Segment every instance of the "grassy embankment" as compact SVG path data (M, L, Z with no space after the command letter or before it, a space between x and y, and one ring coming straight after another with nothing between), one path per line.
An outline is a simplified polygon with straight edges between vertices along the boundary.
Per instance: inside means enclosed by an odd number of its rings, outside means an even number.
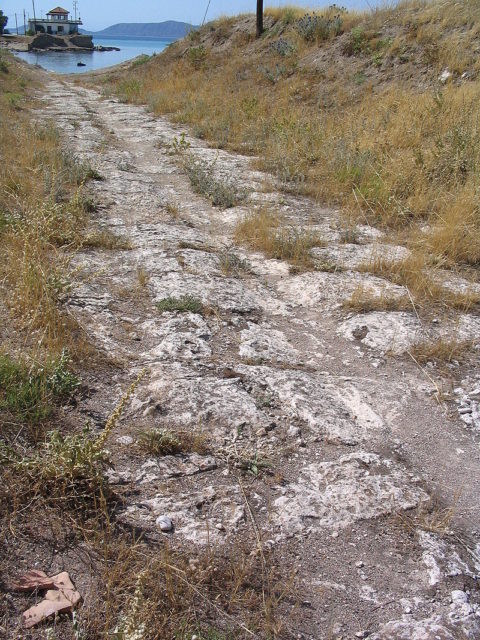
M256 42L251 21L245 29L240 19L222 19L195 32L154 59L136 65L130 72L112 75L105 85L129 102L146 103L155 114L166 114L176 122L191 125L193 133L216 146L257 155L259 167L275 174L286 191L313 196L322 202L342 205L349 220L373 223L388 231L392 239L407 244L414 256L398 266L373 263L364 267L408 286L418 308L434 305L467 309L478 302L477 295L447 295L425 272L426 268L443 267L462 271L476 278L480 261L480 126L477 106L480 96L479 70L480 28L478 0L431 2L412 0L368 14L346 13L335 8L309 15L297 8L267 9L266 34ZM237 239L264 249L272 256L282 256L270 238L251 237L251 224L238 228ZM282 221L271 222L275 212L252 221L263 233L267 225L277 234ZM443 85L437 78L447 67L451 75Z
M96 458L88 455L86 436L70 433L58 407L68 401L79 385L79 379L72 369L72 358L79 363L85 355L91 355L77 323L67 312L62 303L70 283L69 263L73 250L88 242L90 201L85 191L85 182L99 176L86 164L80 163L63 151L59 134L52 125L34 123L31 113L33 102L30 89L37 84L38 75L0 51L0 310L1 320L0 367L0 474L2 570L8 574L16 562L22 565L22 552L37 541L40 555L44 549L43 528L50 529L53 542L66 505L71 505L73 515L83 510L82 495L93 501L99 497L97 480L102 455L99 451ZM3 630L13 631L16 623L5 598L1 613ZM84 452L83 460L76 459Z
M87 165L79 163L63 151L58 132L51 125L34 123L29 109L32 105L31 92L26 89L35 82L32 72L3 53L0 60L0 292L2 328L0 354L0 419L2 439L23 423L19 442L42 438L44 432L38 427L54 413L55 397L65 396L75 385L73 375L69 373L70 356L80 359L87 349L79 326L63 307L62 302L69 286L69 263L72 250L84 244L88 237L89 211L93 205L85 193L84 183L97 174Z
M81 416L69 417L61 407L76 398L82 374L95 375L90 366L97 361L76 320L68 314L63 302L71 281L70 257L81 247L124 248L123 241L95 228L90 215L93 205L85 186L89 179L102 179L94 169L65 152L60 136L53 125L35 123L30 108L36 106L29 89L36 81L31 71L0 51L0 306L1 322L0 365L0 562L5 590L20 571L35 567L49 570L52 557L61 556L85 599L74 621L67 615L50 624L49 638L93 640L110 633L121 639L190 638L194 634L205 640L277 635L281 626L276 615L277 603L291 582L283 575L281 583L261 547L253 555L251 544L205 550L193 555L190 549L171 551L165 541L147 543L117 522L114 516L123 496L109 487L105 474L109 463L108 442L135 386L134 382L106 423L100 435L95 434ZM187 435L156 431L142 435L138 444L138 455L205 450L206 444ZM9 595L0 606L0 626L7 637L16 638L23 634L19 612L32 604L30 597ZM108 362L101 369L108 375Z

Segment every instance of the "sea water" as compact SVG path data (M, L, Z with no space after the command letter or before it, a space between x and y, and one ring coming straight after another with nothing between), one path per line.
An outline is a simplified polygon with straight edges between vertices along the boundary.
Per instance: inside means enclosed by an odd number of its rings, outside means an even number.
M115 65L129 60L142 54L151 55L161 52L175 40L167 38L135 37L93 36L94 45L101 45L107 47L118 47L121 51L91 52L78 51L66 52L45 51L35 52L16 52L17 56L31 64L37 64L46 69L60 74L83 73ZM77 66L80 61L86 66Z

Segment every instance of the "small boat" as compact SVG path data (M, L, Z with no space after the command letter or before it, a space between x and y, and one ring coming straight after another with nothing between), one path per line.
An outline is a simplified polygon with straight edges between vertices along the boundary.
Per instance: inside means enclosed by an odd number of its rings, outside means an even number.
M78 62L77 65L78 67L82 67L86 66L86 64L82 62Z

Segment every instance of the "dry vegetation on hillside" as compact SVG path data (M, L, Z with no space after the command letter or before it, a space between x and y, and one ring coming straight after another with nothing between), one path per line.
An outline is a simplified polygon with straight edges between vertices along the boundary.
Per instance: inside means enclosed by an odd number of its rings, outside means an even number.
M86 246L102 246L116 248L116 236L96 230L91 224L91 214L95 207L86 190L87 182L102 178L89 164L80 162L66 150L53 123L41 124L32 120L30 109L35 105L27 86L36 85L30 70L4 55L0 60L0 212L1 256L0 273L2 284L0 291L2 301L16 322L16 328L28 336L27 345L36 347L35 358L41 360L46 356L56 356L66 348L79 359L89 352L79 328L61 306L70 285L70 260L73 251Z
M258 155L258 165L276 175L286 190L312 195L321 201L342 204L350 215L396 231L428 263L452 268L477 266L480 262L480 227L479 190L480 132L477 106L479 99L480 6L478 0L431 2L413 0L367 14L349 14L335 7L312 15L295 8L268 9L265 36L257 42L253 37L253 17L218 20L170 47L163 55L110 78L105 83L126 101L146 102L154 113L167 114L176 122L192 125L194 133L215 145ZM451 75L443 83L437 78L447 67Z

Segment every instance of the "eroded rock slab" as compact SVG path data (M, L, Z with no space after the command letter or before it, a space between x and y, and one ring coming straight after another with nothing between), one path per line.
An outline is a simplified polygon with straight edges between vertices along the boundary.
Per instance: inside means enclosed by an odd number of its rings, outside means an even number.
M390 460L381 459L378 455L362 451L339 457L331 462L309 464L299 470L298 481L290 485L281 497L277 498L273 504L279 523L276 527L291 534L306 532L317 527L335 529L342 528L358 520L367 519L414 508L423 500L427 500L427 495L420 488L413 486L406 473Z

